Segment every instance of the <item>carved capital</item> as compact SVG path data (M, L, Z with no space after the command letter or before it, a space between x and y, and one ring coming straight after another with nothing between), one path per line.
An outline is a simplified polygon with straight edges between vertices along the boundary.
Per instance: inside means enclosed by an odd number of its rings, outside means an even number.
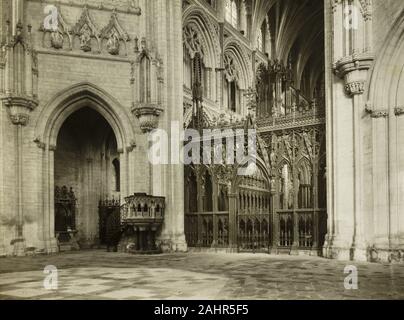
M370 113L371 118L377 119L380 118L387 118L389 114L387 110L379 110L375 111L372 111L371 115Z
M354 81L356 82L351 82L347 84L346 83L345 89L347 94L352 96L354 95L363 94L365 85L364 81Z
M389 112L388 109L382 109L374 110L370 104L368 102L365 107L365 112L370 115L370 117L375 119L382 118L386 118L389 116Z
M394 111L396 116L400 116L404 114L404 106L399 106L395 108Z

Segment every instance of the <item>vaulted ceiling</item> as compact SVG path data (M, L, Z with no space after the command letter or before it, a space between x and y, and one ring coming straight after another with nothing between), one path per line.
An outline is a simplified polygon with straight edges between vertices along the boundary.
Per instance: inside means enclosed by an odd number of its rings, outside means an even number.
M246 0L246 4L250 5L252 16L252 24L251 41L254 42L264 22L267 22L273 43L273 48L270 59L278 59L285 62L290 61L294 64L296 79L299 86L303 73L309 73L309 80L313 85L322 73L324 69L324 0Z

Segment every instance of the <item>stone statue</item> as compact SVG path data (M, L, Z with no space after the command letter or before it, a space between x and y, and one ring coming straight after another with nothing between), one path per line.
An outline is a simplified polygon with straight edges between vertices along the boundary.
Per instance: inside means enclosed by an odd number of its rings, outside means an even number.
M51 41L51 46L56 49L60 49L63 48L63 44L64 40L63 36L59 30L56 31L51 33L51 37L50 35Z
M120 44L119 43L119 37L115 30L114 30L111 34L107 42L107 51L112 55L118 55L119 53Z
M86 23L81 30L80 43L80 47L83 51L87 52L91 51L91 31L88 25Z

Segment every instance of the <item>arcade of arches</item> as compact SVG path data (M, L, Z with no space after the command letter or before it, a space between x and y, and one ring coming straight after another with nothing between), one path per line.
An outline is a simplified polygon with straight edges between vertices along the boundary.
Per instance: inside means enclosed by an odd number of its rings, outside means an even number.
M57 25L49 29L44 23L44 2L35 0L2 0L0 4L0 245L0 255L23 255L104 246L125 226L132 234L119 249L147 247L164 251L186 251L190 248L227 250L231 252L259 252L320 255L332 259L404 262L404 186L402 182L404 167L403 125L404 7L402 1L386 0L106 0L57 0ZM175 138L170 130L173 122L194 129L257 129L255 166L248 167L249 176L238 176L238 169L244 165L153 165L148 158L150 134L154 129L166 130L169 142Z
M250 14L252 9L248 1L225 0L224 23L216 22L219 29L219 36L204 31L215 25L214 18L199 13L191 3L184 11L184 77L185 107L190 115L195 108L195 97L191 96L191 89L196 80L200 78L202 97L202 111L204 115L200 128L220 129L244 129L246 121L252 121L251 125L258 130L259 160L260 165L248 177L238 178L235 166L211 165L192 165L185 168L185 232L189 247L228 248L232 251L277 252L321 254L327 232L325 111L324 34L323 7L320 0L315 7L308 2L303 5L290 1L280 1L269 6L262 16L256 15L257 21L252 22ZM247 39L252 42L248 47L241 44ZM297 16L310 18L298 20L291 12ZM195 121L190 121L189 126L195 128ZM286 30L280 31L282 24ZM224 71L218 72L220 65Z

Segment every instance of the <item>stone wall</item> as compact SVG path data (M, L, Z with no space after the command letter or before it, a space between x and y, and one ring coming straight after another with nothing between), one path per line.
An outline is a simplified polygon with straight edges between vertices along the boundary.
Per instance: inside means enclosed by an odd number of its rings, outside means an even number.
M326 11L326 29L331 37L327 39L327 63L333 63L333 70L328 70L328 137L333 149L328 151L329 203L329 241L324 248L325 255L333 258L380 261L403 261L399 251L403 249L403 220L401 199L404 191L399 182L402 163L401 152L402 148L399 137L402 126L395 108L400 105L400 74L403 66L402 53L402 40L398 38L404 27L402 23L404 6L400 1L357 1L353 3L360 11L358 28L349 29L344 26L344 9L348 3L343 1L329 1Z
M181 4L179 0L169 2L157 0L123 1L87 1L87 7L80 1L58 1L59 22L58 37L51 39L51 33L43 29L45 5L58 3L32 0L2 1L2 7L18 8L22 10L5 11L10 24L9 34L6 38L4 18L0 20L1 34L9 44L5 66L0 69L0 86L1 99L0 120L1 165L0 176L1 185L0 206L1 219L0 228L0 254L25 254L27 248L41 252L53 252L57 250L54 236L53 191L56 180L60 179L60 171L54 173L55 155L58 150L57 136L60 129L69 115L83 107L89 107L101 114L113 129L121 162L121 199L135 192L157 193L168 197L167 222L165 226L169 248L177 249L171 244L172 234L182 242L183 229L176 219L182 215L181 205L177 203L182 201L181 194L168 185L168 181L177 186L182 183L180 167L166 169L150 166L147 157L148 140L142 126L132 109L138 106L140 87L145 84L139 83L139 64L144 56L151 60L152 104L164 111L159 123L164 127L182 111L181 80L176 78L174 70L181 56L181 26L175 23L181 19ZM88 39L86 35L86 24L90 29ZM155 21L161 21L160 26L154 26Z

